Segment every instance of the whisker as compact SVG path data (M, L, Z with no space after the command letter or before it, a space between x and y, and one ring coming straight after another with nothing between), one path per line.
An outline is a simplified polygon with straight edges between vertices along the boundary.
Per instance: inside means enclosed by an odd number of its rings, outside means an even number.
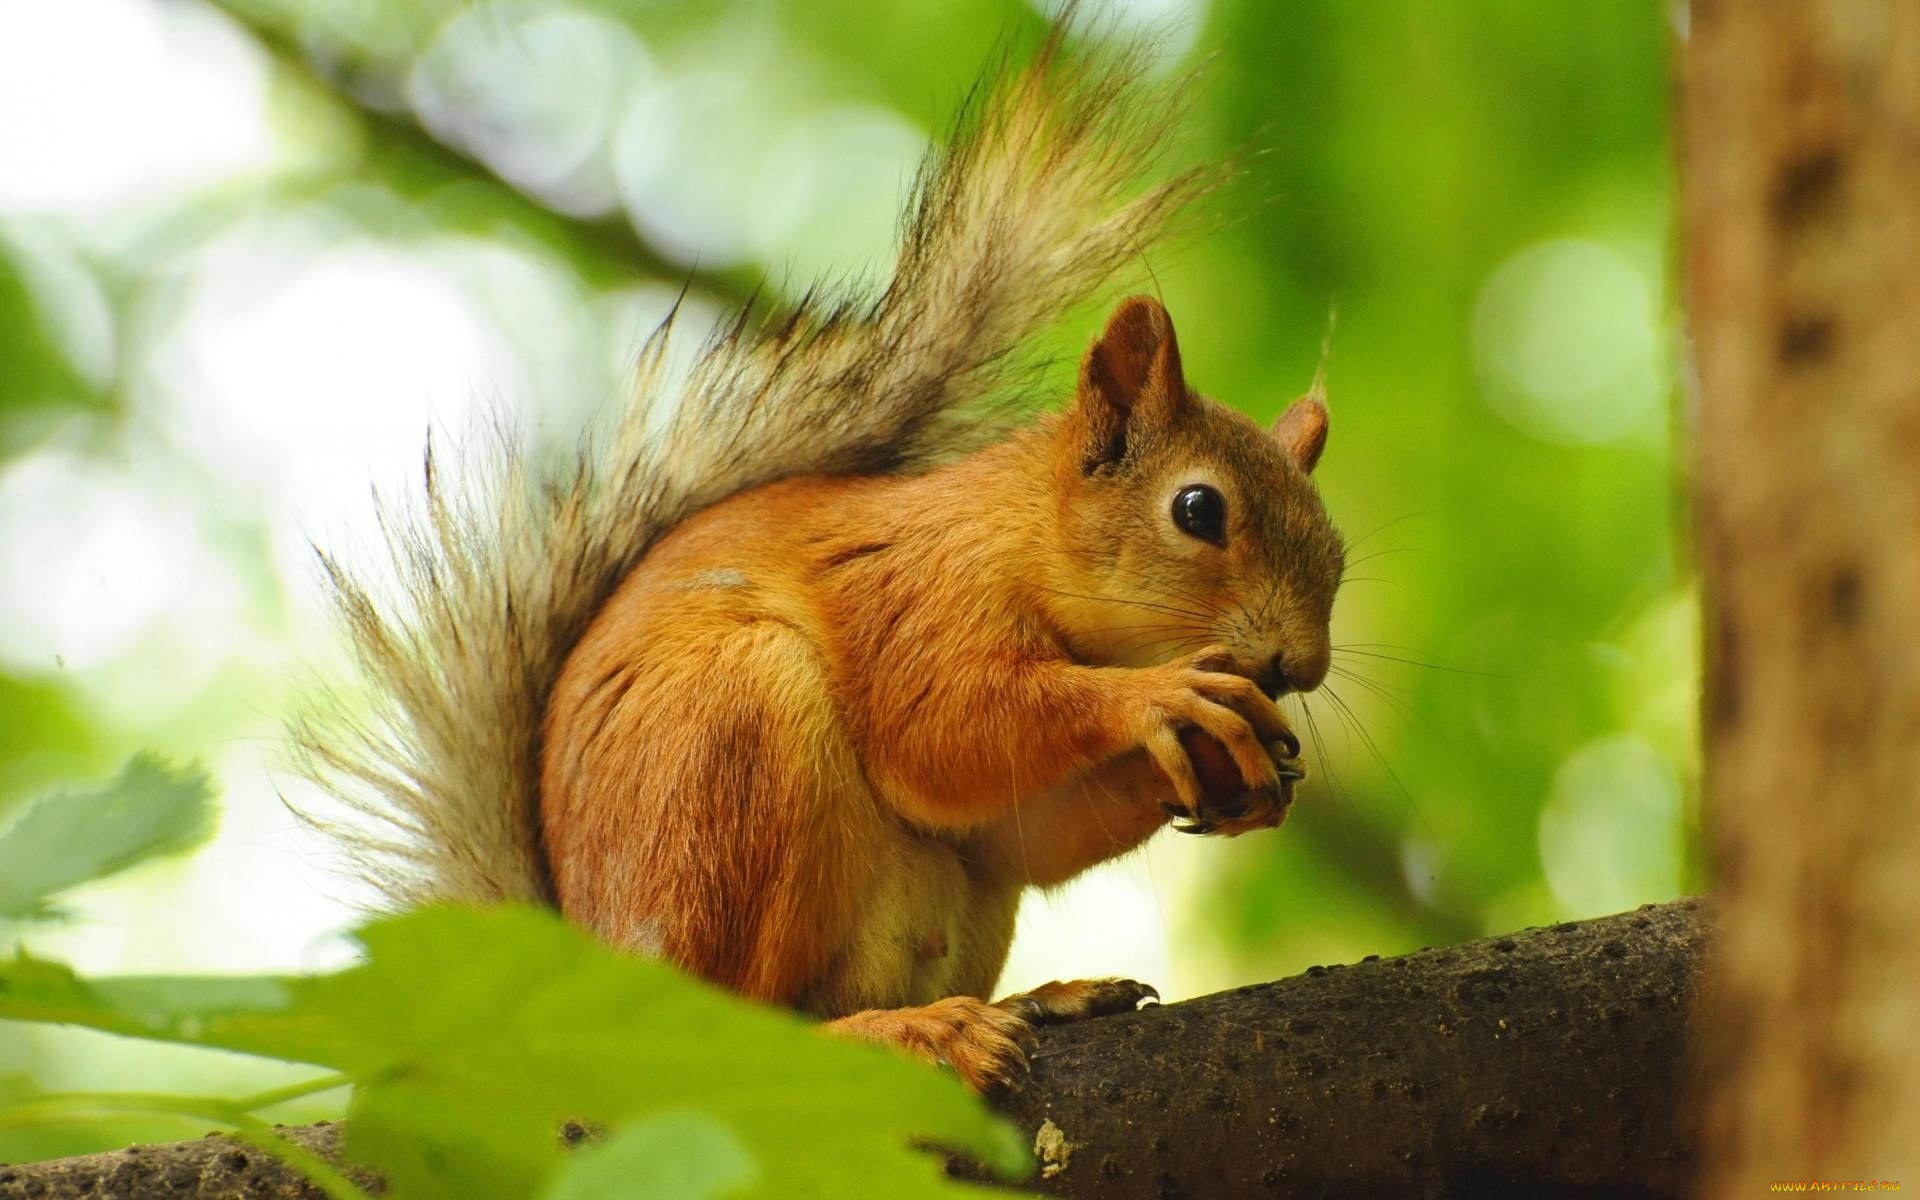
M1350 669L1337 666L1333 668L1341 678L1367 689L1369 693L1404 717L1417 722L1451 749L1457 752L1462 748L1437 722L1397 694L1391 686L1384 683L1359 674Z
M1320 751L1318 762L1326 769L1329 787L1337 800L1350 800L1350 793L1341 783L1338 775L1333 766L1329 747L1322 736L1316 720L1304 694L1298 696L1302 713L1309 732L1314 744Z
M1213 616L1224 616L1226 611L1207 597L1191 590L1166 574L1115 564L1109 569L1164 589L1177 598L1198 606Z
M1400 554L1420 552L1422 548L1416 547L1397 547L1376 550L1360 557L1346 562L1345 567L1349 569L1375 559Z
M1347 701L1331 688L1322 689L1337 709L1346 714L1350 726L1366 747L1383 773L1425 830L1427 823L1411 793L1379 747L1377 742L1367 730ZM1432 829L1427 829L1428 836L1432 836Z
M1502 674L1454 667L1356 648L1359 644L1331 647L1336 654L1347 654L1385 661L1418 668L1455 674L1485 678L1511 680L1515 677Z
M1140 608L1198 621L1208 621L1213 614L1200 613L1151 602L1114 597L1108 597L1071 592L1058 589L1042 587L1040 590L1059 596L1101 603L1108 603Z
M1362 687L1370 694L1400 714L1412 719L1425 720L1404 698L1397 694L1387 685L1336 665L1331 671L1337 677Z
M1426 516L1426 513L1411 513L1390 520L1374 528L1347 544L1349 549L1355 548L1382 532L1397 525Z
M1205 636L1189 636L1177 638L1171 637L1124 646L1127 651L1147 651L1156 655L1167 652L1177 652L1187 650L1197 650L1210 644L1212 639Z
M1185 631L1190 630L1190 626L1184 623L1164 622L1144 623L1128 625L1106 626L1103 631L1110 633L1133 632L1140 632Z
M1089 812L1095 824L1106 838L1109 846L1118 849L1120 840L1103 819L1099 807L1083 782L1081 790L1082 797L1086 800ZM1085 781L1100 791L1115 808L1120 807L1120 802L1095 775L1090 773L1084 777Z

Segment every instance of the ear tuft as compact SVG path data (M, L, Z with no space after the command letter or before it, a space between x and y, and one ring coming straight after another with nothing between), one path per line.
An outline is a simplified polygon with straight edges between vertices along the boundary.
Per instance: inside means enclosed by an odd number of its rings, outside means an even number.
M1173 321L1160 302L1140 295L1123 300L1110 316L1101 335L1090 345L1081 367L1078 410L1086 431L1089 469L1118 460L1124 453L1130 435L1169 424L1188 400Z
M1131 408L1157 377L1163 382L1182 378L1178 348L1170 315L1158 301L1140 295L1123 300L1110 316L1100 337L1091 345L1083 364L1082 387L1098 390L1123 407Z
M1321 456L1328 435L1329 415L1326 405L1319 398L1307 397L1296 401L1286 409L1273 426L1272 434L1283 448L1305 472L1311 473Z

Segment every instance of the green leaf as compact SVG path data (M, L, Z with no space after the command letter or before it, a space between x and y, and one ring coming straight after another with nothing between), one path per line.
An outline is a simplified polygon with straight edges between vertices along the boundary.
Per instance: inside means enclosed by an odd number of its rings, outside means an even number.
M764 1167L759 1184L745 1195L935 1195L950 1189L937 1160L908 1146L912 1139L936 1140L1014 1170L1029 1164L1016 1138L953 1080L884 1050L830 1040L792 1014L743 1002L655 963L616 953L547 911L506 908L493 911L429 910L378 923L362 933L371 955L368 968L317 981L310 1001L349 1018L370 1057L334 1065L375 1075L350 1112L348 1148L388 1174L397 1195L525 1196L564 1161L556 1132L569 1119L615 1129L664 1109L692 1109L726 1124ZM438 1113L457 1113L465 1129L484 1121L491 1130L484 1159L467 1159L472 1143L450 1135Z
M291 982L271 977L112 977L88 981L65 965L20 952L0 966L0 1018L48 1023L76 1024L116 1034L153 1040L226 1046L249 1052L306 1061L299 1053L273 1053L294 1046ZM248 1020L264 1021L270 1030L248 1045Z
M45 901L56 892L112 874L154 857L180 853L199 843L212 831L213 819L210 785L203 770L174 768L149 754L133 757L114 780L92 790L54 794L29 807L0 834L0 918L46 918L57 914Z
M0 236L0 346L6 349L0 356L0 420L14 412L30 408L97 404L97 389L82 377L50 331L47 317L18 248Z
M660 1200L701 1200L738 1195L761 1175L757 1161L733 1130L698 1111L682 1110L661 1113L632 1123L605 1140L579 1147L540 1194L539 1200L601 1200L624 1195L643 1196Z
M98 736L70 693L50 683L13 677L0 671L0 774L0 828L4 828L14 813L24 811L29 801L78 774L82 769L72 765L98 759ZM6 449L0 444L0 459L4 459Z
M1017 1136L952 1078L880 1048L831 1040L791 1013L748 1003L656 963L617 953L544 909L491 909L429 909L377 922L362 931L368 962L337 974L305 979L79 979L56 965L24 957L0 968L0 1017L73 1022L120 1033L217 1047L332 1066L357 1080L346 1134L348 1154L385 1175L393 1197L527 1198L575 1167L557 1132L570 1120L604 1128L633 1155L651 1134L622 1135L672 1113L694 1113L738 1141L756 1173L689 1177L688 1187L737 1187L747 1196L959 1195L937 1159L912 1143L948 1146L1008 1173L1027 1170L1032 1161ZM658 1164L664 1178L681 1179L687 1166L678 1155Z
M0 1163L31 1162L93 1152L140 1142L169 1141L198 1135L206 1130L205 1120L190 1121L176 1116L126 1112L97 1112L45 1113L24 1121L15 1117L19 1106L30 1104L46 1094L33 1077L23 1073L0 1073Z

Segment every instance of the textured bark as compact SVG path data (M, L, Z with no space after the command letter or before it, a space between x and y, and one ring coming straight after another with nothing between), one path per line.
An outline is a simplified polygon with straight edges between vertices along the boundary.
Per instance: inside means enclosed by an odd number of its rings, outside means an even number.
M1055 1194L1107 1198L1345 1197L1678 1196L1695 1165L1678 1098L1704 931L1692 901L1339 968L1130 1015L1046 1031L1028 1088L1006 1107L1031 1132L1048 1120L1070 1148L1065 1168L1040 1183Z
M1062 1195L1110 1197L1327 1197L1678 1196L1694 1165L1677 1098L1704 932L1693 901L1683 902L1347 967L1317 968L1294 978L1117 1017L1041 1030L1031 1081L1003 1107L1042 1147L1040 1189ZM294 1174L230 1138L209 1139L0 1169L0 1200L78 1197L320 1197ZM332 1154L338 1127L298 1131L314 1148Z
M1777 1179L1920 1181L1920 140L1920 7L1909 0L1800 0L1772 3L1694 2L1681 71L1688 304L1700 382L1700 532L1707 614L1706 791L1724 931L1703 1011L1709 1196L1752 1196Z
M274 1157L248 1143L220 1134L210 1134L195 1141L145 1146L33 1164L0 1167L0 1198L7 1200L63 1200L80 1197L123 1198L173 1197L194 1200L327 1200L325 1193ZM338 1164L341 1126L324 1122L310 1126L279 1129L280 1134ZM362 1171L351 1173L363 1187L377 1186L377 1180Z

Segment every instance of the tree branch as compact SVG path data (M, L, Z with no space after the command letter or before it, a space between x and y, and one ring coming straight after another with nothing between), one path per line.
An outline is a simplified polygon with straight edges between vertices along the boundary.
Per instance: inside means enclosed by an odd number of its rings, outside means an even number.
M1024 1128L1037 1132L1049 1120L1072 1150L1042 1189L1061 1195L1127 1197L1680 1195L1688 1185L1693 1151L1679 1103L1691 1009L1706 935L1695 900L1342 967L1116 1018L1046 1031L1029 1086L1007 1109Z
M60 1200L79 1197L141 1200L154 1195L203 1200L328 1200L327 1195L298 1172L249 1142L227 1134L210 1133L199 1140L151 1146L133 1146L117 1151L0 1168L0 1198L8 1200ZM335 1164L340 1164L340 1124L325 1122L310 1126L277 1128L281 1136ZM375 1192L381 1190L377 1178L363 1171L349 1171L355 1181Z
M1688 1190L1694 1143L1679 1102L1689 1019L1702 962L1706 928L1695 901L1686 901L1347 967L1316 968L1294 978L1117 1017L1041 1030L1030 1083L1002 1107L1038 1143L1040 1190L1066 1196L1167 1197L1677 1196ZM321 1198L292 1172L234 1139L212 1134L201 1140L0 1169L0 1200L144 1196ZM290 1131L321 1153L337 1154L337 1126Z

